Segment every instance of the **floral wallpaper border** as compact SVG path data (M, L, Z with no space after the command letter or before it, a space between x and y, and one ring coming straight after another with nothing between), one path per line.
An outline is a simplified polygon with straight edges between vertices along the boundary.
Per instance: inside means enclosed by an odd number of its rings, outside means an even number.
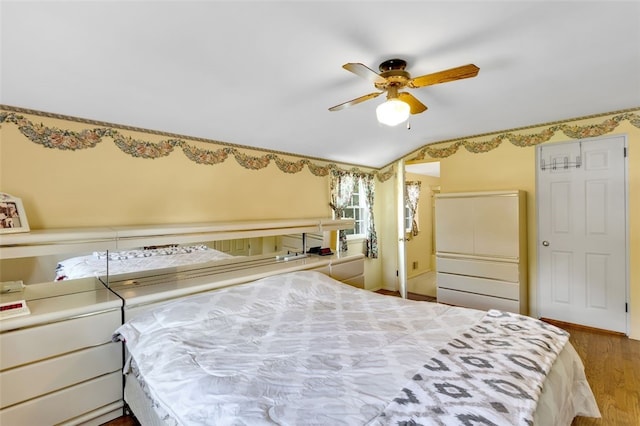
M332 163L322 165L314 162L309 158L302 158L296 161L287 161L275 152L269 152L260 156L252 156L242 152L236 146L215 141L206 141L223 147L213 150L199 148L182 139L174 137L155 143L137 139L124 135L112 126L104 126L78 131L66 130L35 123L16 112L0 111L0 124L7 123L16 125L21 133L31 141L48 148L64 150L73 150L93 148L102 142L104 138L111 138L117 147L125 153L138 158L153 159L168 156L176 149L180 149L191 160L198 164L213 165L222 163L232 156L240 166L250 170L260 170L274 162L281 172L293 174L301 172L306 166L313 175L320 177L328 176L331 172L350 173L361 176L375 176L382 183L395 175L394 165L390 166L384 171L365 172L356 167L345 170ZM485 153L497 148L505 141L519 147L531 147L550 140L558 132L563 132L567 137L576 139L601 136L614 131L620 123L626 121L640 129L640 117L635 110L619 111L586 118L614 115L601 123L581 126L566 124L566 122L581 120L576 119L557 124L549 125L537 133L527 134L511 131L498 134L488 140L473 142L466 139L431 144L423 147L411 158L403 157L408 161L421 161L428 157L439 159L448 157L454 154L462 147L472 153ZM52 114L29 111L29 114L38 115L66 120L90 122ZM2 108L11 110L15 108L2 106ZM545 124L528 127L545 127ZM131 129L135 131L145 131L140 129ZM437 146L447 143L444 147Z
M64 150L76 150L93 148L102 142L104 138L111 138L117 147L125 153L137 158L154 159L169 156L175 149L181 149L186 157L198 164L213 165L222 163L230 157L234 158L238 164L247 169L258 170L265 168L273 161L282 172L293 174L301 172L306 165L313 175L321 177L327 176L333 171L348 173L361 176L371 175L377 177L382 183L394 175L393 166L385 172L374 171L370 172L363 171L356 167L346 170L340 168L333 163L323 165L315 163L310 158L303 158L296 161L290 161L286 160L273 151L261 156L251 156L230 145L213 150L199 148L180 138L170 138L156 143L133 138L125 135L113 127L99 127L77 131L68 130L45 126L41 123L35 123L24 116L15 112L0 111L0 124L7 123L16 125L21 133L30 141L48 148ZM53 118L70 119L53 116Z
M602 123L581 126L562 123L552 125L536 133L530 134L518 134L511 132L500 133L488 140L473 142L466 139L450 142L448 146L440 147L433 146L442 143L425 146L419 150L415 156L407 159L407 161L421 161L427 156L433 158L446 158L456 153L461 146L471 153L485 153L497 148L505 141L509 142L518 147L531 147L550 140L557 132L561 132L566 136L573 139L580 139L601 136L613 132L621 122L627 121L635 127L640 128L640 116L634 112L629 111L618 114L606 119ZM602 115L609 115L617 113L610 113Z

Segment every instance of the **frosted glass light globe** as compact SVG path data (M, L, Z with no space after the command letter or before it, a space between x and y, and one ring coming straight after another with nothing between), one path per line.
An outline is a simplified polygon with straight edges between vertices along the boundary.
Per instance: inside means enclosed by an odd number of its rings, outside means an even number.
M392 98L381 104L377 107L376 112L377 118L380 123L389 126L395 126L407 120L410 114L410 107L407 103L395 98Z

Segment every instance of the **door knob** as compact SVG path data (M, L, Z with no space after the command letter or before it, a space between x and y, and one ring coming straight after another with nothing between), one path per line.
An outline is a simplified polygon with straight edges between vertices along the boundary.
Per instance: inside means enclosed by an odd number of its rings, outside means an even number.
M547 247L551 244L549 242L545 240L545 241L542 242L542 245L546 247Z

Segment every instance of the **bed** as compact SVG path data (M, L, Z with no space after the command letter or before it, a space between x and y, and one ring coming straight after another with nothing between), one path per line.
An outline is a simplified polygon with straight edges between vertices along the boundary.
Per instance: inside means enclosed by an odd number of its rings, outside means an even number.
M159 269L196 264L231 258L235 256L211 248L204 244L183 246L175 245L157 246L131 250L107 252L95 252L89 255L74 257L57 262L55 281L60 281L79 278L103 276L107 274L107 261L109 275L113 275Z
M354 288L315 271L301 271L268 277L260 280L168 302L131 319L115 331L113 339L125 342L128 356L125 366L125 400L143 425L270 425L497 424L569 425L575 415L601 417L584 373L583 365L564 331L535 319L497 311L481 311L434 303L405 300Z

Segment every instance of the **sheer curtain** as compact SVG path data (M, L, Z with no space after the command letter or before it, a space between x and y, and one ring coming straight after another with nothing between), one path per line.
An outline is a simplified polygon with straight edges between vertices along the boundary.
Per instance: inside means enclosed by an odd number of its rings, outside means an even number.
M409 210L411 225L411 235L416 236L418 235L419 231L416 220L416 215L420 193L421 181L405 181L405 201L407 206Z

